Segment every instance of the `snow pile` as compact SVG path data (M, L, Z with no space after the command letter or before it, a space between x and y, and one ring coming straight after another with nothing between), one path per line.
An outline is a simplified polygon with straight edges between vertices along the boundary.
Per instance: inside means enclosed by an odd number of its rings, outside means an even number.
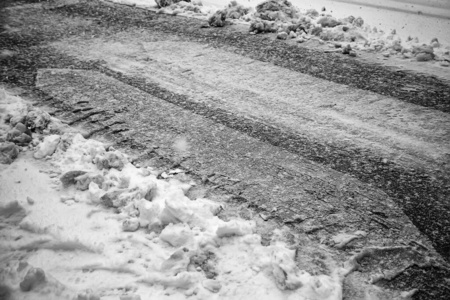
M66 291L68 289L52 277L47 274L40 268L35 268L26 262L22 261L13 260L6 262L6 266L4 266L0 269L0 294L2 298L7 300L12 299L70 299L70 292ZM44 295L40 297L36 295Z
M155 0L156 3L159 8L160 8L172 5L177 3L181 1L182 0ZM186 0L188 1L184 1L186 2L190 2L190 0Z
M58 135L49 135L51 136L46 136L42 142L38 145L38 149L37 150L34 154L35 159L40 159L51 155L56 151L56 147L57 147L60 141L60 136Z
M115 208L123 219L123 230L131 232L145 228L157 254L151 265L139 280L153 286L161 286L175 294L195 295L213 297L210 293L217 293L217 297L233 299L236 295L267 294L266 299L293 297L297 299L341 299L341 279L337 273L333 276L313 276L299 269L295 263L295 250L290 250L276 235L271 245L266 247L261 245L261 236L254 234L255 225L253 221L235 219L225 222L216 216L223 208L220 204L207 199L190 200L185 194L190 185L174 180L165 181L157 179L155 171L148 169L139 169L128 162L126 156L111 148L106 149L98 142L85 139L77 133L71 140L63 136L61 140L69 141L69 145L65 151L58 148L52 159L53 163L70 172L87 172L73 178L76 189L84 190L88 185L89 198L92 202ZM239 285L246 283L245 291L240 290ZM287 294L282 290L290 290Z
M168 1L170 2L165 1L167 5L162 5L158 4L159 10L156 12L161 13L175 15L182 15L194 17L201 17L205 18L209 14L212 12L211 8L203 6L202 2L199 0L195 1ZM157 1L155 0L157 3L161 1Z
M13 143L6 142L2 142L1 144L0 142L0 163L5 164L10 164L18 157L20 149Z
M293 39L297 42L301 43L318 38L323 41L329 42L331 47L342 48L341 53L356 56L355 50L370 52L382 53L385 57L394 56L406 59L412 59L416 61L428 61L432 60L439 61L442 66L448 66L450 61L450 47L441 45L436 38L432 38L426 43L420 43L418 39L410 37L402 40L395 31L385 32L369 25L360 17L356 17L351 15L345 18L338 19L324 11L320 13L314 9L304 9L295 7L292 3L286 0L266 0L256 5L254 10L252 6L240 13L230 12L230 8L242 6L233 0L227 7L217 10L211 9L209 24L213 26L221 27L226 25L228 19L238 19L249 24L249 30L251 34L266 33L277 33L278 39Z
M436 38L431 39L429 44L420 44L418 39L408 38L405 42L397 35L395 30L386 33L365 23L361 17L348 16L342 19L336 19L331 14L319 13L313 9L300 9L293 6L288 0L267 0L256 6L256 12L251 16L250 33L277 32L277 37L281 39L295 39L300 43L309 40L315 36L324 41L331 42L333 46L370 52L382 52L385 57L393 55L404 58L413 58L418 61L440 60L443 66L447 65L450 60L449 47L443 47ZM343 50L343 54L354 54L356 53Z
M233 0L233 2L232 0L226 9L225 8L226 13L226 17L232 19L237 19L244 18L252 11L252 7L245 7L242 5L237 3L237 1Z
M44 234L37 240L13 239L4 244L5 256L19 249L34 250L35 261L46 261L35 268L23 258L3 260L0 266L1 292L29 299L56 299L70 295L78 295L76 299L99 299L105 292L101 290L77 290L77 285L63 276L53 278L53 273L45 270L52 265L68 263L70 269L75 267L68 262L58 262L53 251L76 251L82 261L90 261L89 252L103 257L103 261L90 264L83 269L112 271L107 281L114 281L117 274L128 274L127 280L135 287L131 297L144 299L149 295L156 299L183 299L189 297L196 299L236 299L257 297L263 299L341 299L344 270L337 268L329 275L312 275L298 267L295 261L297 249L290 249L284 241L282 231L276 231L269 246L262 246L261 236L255 233L255 222L236 218L226 221L218 217L224 206L219 203L203 198L192 200L185 195L192 186L192 182L179 180L169 176L166 180L158 179L158 172L150 168L138 168L131 164L127 155L98 141L85 139L81 134L68 130L60 130L58 134L50 134L49 126L57 121L41 110L22 104L7 120L15 120L3 134L20 122L27 124L36 145L20 151L31 150L36 159L46 158L46 163L51 165L60 182L56 187L61 199L55 202L29 197L27 209L7 199L1 201L0 216L18 215L10 224L26 230L33 235ZM99 207L103 216L87 218L82 214L94 207ZM131 248L125 253L120 241L133 241Z
M27 149L28 146L32 147L40 142L37 137L43 133L57 133L68 128L68 126L63 124L57 119L52 117L47 113L30 105L26 105L20 98L8 94L5 90L0 89L0 108L5 111L9 111L10 113L1 115L0 122L0 131L0 163L11 164L17 156L20 150ZM43 158L48 155L51 155L55 150L56 144L51 140L59 136L49 136L41 146L36 158Z
M224 27L226 24L226 17L227 15L225 10L217 10L208 18L208 22L209 26L218 27Z
M267 0L262 2L256 6L256 13L254 14L255 18L260 18L264 20L278 20L286 22L286 21L298 18L298 9L293 6L292 3L286 0Z
M450 46L444 46L435 38L430 37L430 41L421 42L416 38L401 39L395 30L385 32L367 24L363 18L350 15L344 18L337 18L327 12L326 7L320 12L311 8L306 9L297 7L287 0L266 0L259 3L253 0L244 6L235 0L233 0L226 7L219 8L217 1L207 1L209 5L204 5L201 0L188 1L168 0L155 0L156 5L152 6L145 0L106 0L113 2L136 6L146 9L155 9L159 13L188 16L208 21L209 26L222 27L235 21L249 25L250 34L267 33L277 33L277 38L285 40L292 39L299 43L317 39L329 43L330 47L336 48L333 52L339 52L353 56L357 55L356 51L362 51L379 53L386 57L394 56L400 58L418 61L438 61L441 66L450 66Z
M226 19L236 19L251 20L251 14L252 9L249 7L245 7L239 4L233 0L226 8L219 10L215 11L212 15L209 16L208 21L208 25L216 27L222 27L226 25Z

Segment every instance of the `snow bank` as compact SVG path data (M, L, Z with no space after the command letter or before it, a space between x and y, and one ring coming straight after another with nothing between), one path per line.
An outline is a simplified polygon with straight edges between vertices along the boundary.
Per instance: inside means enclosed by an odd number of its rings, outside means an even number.
M362 17L371 27L376 26L378 30L382 30L388 34L395 29L399 37L404 41L410 36L419 38L420 42L429 44L432 38L437 38L445 45L450 45L450 39L448 33L450 29L450 6L445 1L437 0L429 1L422 3L415 1L405 1L383 0L370 1L352 0L291 0L290 2L296 7L304 11L311 10L322 13L331 14L338 19L342 19L351 15ZM220 10L224 5L224 0L203 0L203 5L215 7ZM262 2L262 0L248 0L237 2L253 8ZM327 10L322 11L323 7Z
M36 146L30 144L28 148L20 148L22 152L32 151L37 159L46 158L46 162L60 179L54 192L60 195L61 201L53 201L50 193L45 201L37 195L29 201L27 210L13 203L0 208L0 212L10 212L19 216L14 223L34 235L45 234L37 240L8 241L8 249L32 249L36 251L30 262L41 262L41 267L34 267L24 259L14 259L6 264L0 262L0 278L3 283L2 289L19 297L30 297L34 299L56 299L62 295L77 295L78 299L100 299L101 290L77 290L77 285L64 277L53 279L52 272L45 269L53 264L61 264L54 255L48 256L49 251L76 251L84 261L89 261L87 253L95 253L104 257L103 262L83 267L88 269L114 271L107 281L114 282L115 274L130 274L135 286L145 285L131 296L145 298L149 295L156 299L183 299L189 297L196 299L238 299L243 298L333 300L342 298L342 270L336 269L330 276L322 275L314 276L299 268L295 262L296 250L289 249L281 238L281 234L275 234L270 246L263 246L259 235L255 233L255 222L236 218L225 222L217 216L224 208L222 204L203 198L192 200L184 195L192 183L170 179L164 180L157 178L158 172L150 168L136 168L123 153L98 141L85 139L81 134L70 131L50 135L47 129L53 118L39 118L47 114L38 109L14 104L9 109L15 120L22 120L32 113L35 126L28 126ZM136 257L130 256L121 250L117 252L117 241L135 241L129 251L142 251ZM93 206L100 207L101 216L85 218L85 214ZM148 258L142 263L138 258L143 256ZM12 127L12 122L9 128L4 128L3 135ZM17 267L21 264L27 267Z
M181 1L157 1L152 5L142 0L106 0L108 1L137 6L147 9L151 9L161 13L199 18L208 22L209 26L222 27L236 22L249 25L250 34L267 33L277 33L277 38L284 40L292 39L299 43L315 40L328 42L331 48L330 52L338 52L352 56L357 56L357 51L374 52L382 54L385 58L390 56L418 62L433 61L443 67L450 67L450 46L447 31L441 28L450 28L446 12L450 15L450 8L444 12L431 6L424 8L431 13L410 17L415 12L411 8L397 7L401 4L387 0L365 5L357 1L337 1L322 0L318 2L312 1L262 0L238 1L232 0L225 7L223 1L215 0L193 1L189 2ZM436 11L439 15L437 26L425 26L427 22L436 22ZM422 23L411 27L419 18ZM394 24L402 27L397 29L391 24L394 19ZM421 13L421 6L416 5ZM422 32L424 28L428 28L426 32ZM420 33L420 40L416 35Z
M425 43L420 43L418 39L410 37L403 39L398 35L396 29L385 32L369 25L359 16L348 15L342 18L336 18L324 8L320 13L314 9L299 8L284 0L266 0L256 6L256 12L251 16L250 33L277 32L278 39L293 39L300 43L316 38L330 43L332 47L342 48L342 53L356 56L355 50L371 52L382 52L385 57L396 56L407 59L413 58L417 61L426 61L435 60L440 61L442 66L447 66L450 61L449 51L450 47L441 45L438 39L431 35Z

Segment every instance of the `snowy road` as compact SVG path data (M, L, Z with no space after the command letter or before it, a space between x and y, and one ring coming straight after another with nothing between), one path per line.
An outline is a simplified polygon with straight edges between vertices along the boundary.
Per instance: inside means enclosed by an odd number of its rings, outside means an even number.
M423 83L414 77L410 87L399 87L420 90L408 100L399 100L389 91L384 95L370 90L335 82L297 71L272 63L270 52L262 60L242 54L242 50L251 52L257 47L251 46L247 49L181 34L177 31L178 19L161 15L161 22L173 22L175 30L161 32L158 27L132 26L108 21L108 14L116 16L129 9L113 6L106 11L94 5L91 11L63 9L59 12L43 11L37 6L23 6L10 11L23 21L22 30L35 26L42 35L56 32L52 25L61 24L62 31L41 45L38 66L33 69L36 88L46 96L45 104L59 117L75 125L82 125L92 132L90 136L100 138L107 137L138 155L140 164L164 167L174 164L190 172L241 212L241 217L273 221L274 226L289 225L292 231L304 233L314 244L328 247L335 257L347 258L355 251L374 246L394 246L414 245L427 250L431 256L449 258L450 244L450 210L448 206L450 169L450 118L445 101L419 105L415 101L430 82L441 82L437 79L425 76ZM357 299L363 292L360 275L350 274L343 295L349 299ZM367 236L352 242L351 247L340 249L332 240L338 234L351 234L358 231L368 232ZM369 261L362 272L365 279L375 275L378 261ZM187 141L188 150L181 154L172 149L175 140ZM386 260L415 261L406 254L387 254ZM237 40L241 29L235 28L236 32L215 32ZM31 9L37 18L22 19ZM442 94L449 91L443 82ZM216 34L213 29L208 29L209 36ZM393 91L397 82L391 82Z

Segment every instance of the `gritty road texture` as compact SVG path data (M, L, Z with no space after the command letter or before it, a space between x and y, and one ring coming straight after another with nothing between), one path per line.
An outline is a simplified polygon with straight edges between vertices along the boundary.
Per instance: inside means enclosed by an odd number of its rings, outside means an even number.
M238 28L200 29L202 21L158 14L137 9L94 1L59 6L22 3L11 1L3 3L0 19L8 25L0 35L0 50L13 50L14 56L1 56L0 83L24 89L24 95L40 99L40 104L50 107L54 114L74 125L82 125L95 137L109 137L119 145L138 153L140 162L156 166L177 165L186 169L212 188L230 196L229 201L259 216L290 226L313 241L328 246L335 257L348 257L354 251L373 246L403 246L415 249L415 254L406 248L386 250L375 258L363 260L360 271L346 278L346 299L360 299L363 292L357 285L374 274L376 266L384 266L384 271L398 271L396 277L380 279L377 284L392 289L407 290L416 286L420 289L413 299L449 299L448 268L426 264L427 257L438 257L433 248L446 260L450 260L450 190L449 161L450 88L448 83L434 77L398 71L353 59L285 44L268 36L250 36ZM370 234L340 249L333 245L332 238L336 233L363 230ZM174 138L185 137L191 144L190 152L181 158L171 148ZM398 260L397 266L383 264ZM176 43L186 46L177 49Z

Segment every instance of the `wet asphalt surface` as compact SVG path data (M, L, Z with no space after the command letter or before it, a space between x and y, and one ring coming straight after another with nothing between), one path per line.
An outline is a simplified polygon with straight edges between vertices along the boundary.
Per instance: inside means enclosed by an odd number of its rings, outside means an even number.
M80 17L92 19L97 26L80 27L73 31L55 30L46 31L31 27L29 35L25 36L12 33L3 33L0 37L0 49L14 50L17 54L10 58L3 58L0 62L0 81L9 85L25 88L29 94L57 107L61 111L74 108L58 102L52 103L53 99L47 94L34 87L37 70L41 68L72 68L98 71L149 94L257 139L355 177L382 190L392 197L422 233L427 236L444 259L450 261L450 176L448 167L437 171L433 174L420 169L406 169L362 149L345 149L332 145L325 145L285 131L241 117L232 115L220 109L213 109L199 103L190 102L184 95L175 94L156 85L107 69L98 61L82 61L54 51L46 46L47 42L87 32L91 35L104 35L113 34L131 28L141 28L181 35L194 41L225 49L231 49L238 54L331 81L374 92L450 114L450 86L445 82L434 77L393 70L379 65L363 63L353 59L334 54L329 54L293 46L259 35L253 36L228 29L212 28L200 29L201 21L158 14L127 7L102 5L94 1L89 4L64 6L50 10L48 14L57 14L63 18ZM433 295L429 282L450 276L450 272L440 269L413 267L408 270L406 278L399 276L393 281L382 283L385 287L400 288L419 286L425 291L416 295L414 299L447 299L450 289ZM118 143L138 150L148 147L127 138ZM75 124L93 115L81 113ZM7 22L7 14L3 10L0 14L0 22ZM25 2L5 1L1 5L16 5ZM401 89L411 85L418 87L415 91ZM122 130L108 133L120 136Z

